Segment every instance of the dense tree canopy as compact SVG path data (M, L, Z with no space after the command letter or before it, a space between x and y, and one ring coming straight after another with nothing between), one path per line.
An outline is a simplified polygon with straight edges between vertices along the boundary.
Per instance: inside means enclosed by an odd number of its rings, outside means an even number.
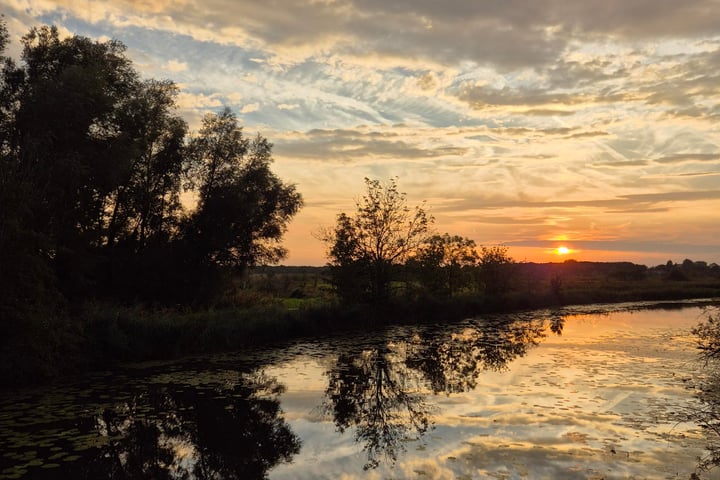
M408 207L405 194L398 191L396 178L386 183L365 178L367 194L357 200L355 215L340 213L333 228L324 232L321 237L328 246L328 259L334 285L341 299L349 303L361 301L382 304L393 298L392 285L403 286L406 298L419 295L440 298L449 298L461 292L466 295L484 293L493 297L500 297L507 291L513 262L506 246L482 246L479 252L473 239L451 234L433 235L430 228L434 220L426 211L424 204L412 208Z
M271 144L260 135L252 141L245 140L234 116L228 109L217 115L209 114L199 134L189 141L186 122L175 112L177 88L171 81L141 80L119 41L97 42L77 35L62 39L54 26L32 29L23 39L22 65L18 67L7 61L2 78L3 90L11 91L2 106L8 120L3 125L3 180L14 185L6 203L26 210L22 219L13 219L16 229L28 229L48 244L44 251L67 295L83 295L118 277L113 260L120 257L127 267L129 255L143 255L141 263L149 260L147 250L182 248L183 255L208 260L217 267L244 267L258 263L279 261L286 253L279 243L287 224L303 202L293 186L285 184L271 172ZM199 201L197 207L185 210L180 199L184 188L195 191ZM8 36L2 33L3 46Z
M494 295L501 295L505 293L509 287L511 275L511 268L514 262L508 253L508 247L501 245L494 246L485 246L481 247L479 262L481 278L484 285L485 292Z
M470 269L477 264L479 257L474 240L446 233L432 236L422 245L418 249L417 253L412 260L413 266L418 270L419 280L424 287L434 293L441 293L451 297L459 290L466 287L472 283L473 277Z
M199 187L199 206L189 220L190 234L196 242L196 247L207 260L217 265L243 268L260 263L275 262L285 257L286 251L279 243L288 222L303 203L294 186L285 184L270 171L272 145L264 138L259 135L251 141L243 137L235 116L228 108L219 114L208 114L204 119L200 135L190 143L191 159L191 181Z
M2 56L10 38L0 19L0 277L0 313L8 344L21 345L20 336L37 333L30 319L43 323L62 317L64 306L74 307L90 299L103 298L179 303L206 301L223 289L216 279L228 278L227 271L282 259L286 253L280 243L288 223L303 203L294 186L283 182L270 170L272 145L262 135L252 140L245 139L234 115L228 110L207 117L199 134L190 137L187 124L176 111L177 86L169 80L141 79L119 41L97 41L78 36L61 37L56 27L36 27L23 37L20 62ZM194 288L210 277L213 290ZM181 198L198 199L196 205Z

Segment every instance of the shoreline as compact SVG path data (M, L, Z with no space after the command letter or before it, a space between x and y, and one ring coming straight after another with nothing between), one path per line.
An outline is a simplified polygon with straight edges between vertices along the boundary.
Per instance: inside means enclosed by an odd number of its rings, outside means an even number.
M601 304L606 312L608 307L618 306L618 310L633 308L681 308L685 305L711 305L720 302L720 288L713 295L691 296L667 295L663 298L628 298L627 292L619 292L618 296L610 301L603 295L581 302L559 301L542 302L537 299L506 297L502 299L472 296L440 300L432 299L393 302L382 306L359 304L348 306L324 303L289 308L276 302L248 307L230 307L192 311L183 309L149 309L145 307L94 303L85 306L81 315L81 336L75 345L65 345L65 367L40 373L24 372L14 377L3 378L1 391L27 386L40 386L83 376L99 370L111 370L123 364L150 361L170 361L190 356L227 353L253 346L271 345L275 343L399 325L453 322L483 315L505 315L544 310L558 310L563 314L588 313ZM33 365L50 368L33 358ZM26 359L19 357L12 363L23 364Z

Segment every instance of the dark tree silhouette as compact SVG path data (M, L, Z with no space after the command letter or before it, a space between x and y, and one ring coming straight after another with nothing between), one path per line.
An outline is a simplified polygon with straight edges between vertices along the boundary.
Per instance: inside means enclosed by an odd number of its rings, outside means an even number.
M491 295L497 296L501 296L506 293L509 287L512 274L513 260L508 254L508 248L504 246L483 246L481 249L479 262L480 272L480 278L484 285L485 292Z
M690 411L687 420L694 422L702 428L707 437L707 455L699 459L698 470L703 471L709 471L720 466L720 374L718 368L720 360L720 322L719 311L717 307L713 307L706 310L703 320L699 322L692 332L697 338L697 344L700 360L704 362L706 371L704 375L699 377L699 381L694 385L696 398L700 401L700 406ZM701 478L694 474L696 478Z
M177 88L172 82L150 80L138 84L133 93L119 108L118 123L122 129L123 147L127 160L119 162L121 181L111 193L107 202L105 223L106 227L106 247L111 248L119 241L136 253L154 244L165 244L178 233L181 212L180 195L182 190L183 166L185 152L184 143L187 127L185 122L174 113Z
M393 266L403 264L408 257L420 247L426 238L433 219L421 205L412 209L407 206L406 195L398 191L396 180L392 178L387 184L365 178L367 194L356 202L356 214L352 216L342 213L338 216L335 228L322 234L322 238L329 246L328 255L336 285L342 297L347 297L347 288L354 292L369 294L367 299L377 303L383 303L389 301Z
M451 297L460 290L470 287L473 281L472 269L476 264L479 258L474 240L446 233L442 235L435 235L431 237L420 247L410 263L410 268L417 271L421 286L433 293Z
M286 255L286 251L279 243L289 221L302 205L302 198L293 185L285 184L270 171L272 144L259 135L251 141L243 137L235 116L228 108L219 114L211 114L205 117L199 136L189 145L191 178L197 186L200 198L197 210L190 218L188 235L196 252L206 261L218 266L242 269L259 264L279 261Z
M120 173L128 159L124 157L116 114L118 108L135 90L139 78L124 54L124 46L118 42L94 42L86 38L74 36L61 40L55 27L34 28L23 39L23 82L19 89L13 141L17 153L16 176L30 186L31 194L24 200L30 203L29 228L46 235L50 242L48 255L60 280L59 284L67 296L77 296L94 288L99 260L94 248L99 247L105 232L103 222L107 200L121 180Z
M0 21L0 316L4 333L0 341L0 375L30 379L23 371L49 375L68 359L80 357L75 350L84 339L81 322L73 322L88 300L106 299L135 302L201 304L222 294L230 271L282 259L286 253L280 242L288 223L303 203L294 186L283 183L271 170L271 144L261 136L249 141L243 138L235 116L228 110L208 117L198 137L188 139L186 125L176 110L177 87L170 81L142 80L125 54L125 45L115 40L101 42L78 36L61 37L56 27L33 28L22 40L22 56L17 64L3 55L9 39L4 21ZM185 212L180 199L184 189L195 189L199 204Z

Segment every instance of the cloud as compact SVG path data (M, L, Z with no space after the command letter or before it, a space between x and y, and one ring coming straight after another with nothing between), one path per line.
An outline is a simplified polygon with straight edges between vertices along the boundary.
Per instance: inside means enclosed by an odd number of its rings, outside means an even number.
M345 130L341 129L329 130L316 129L303 134L298 132L290 139L276 141L276 154L294 158L314 159L323 162L341 162L358 161L370 158L406 159L415 160L428 159L442 157L454 157L461 156L467 153L468 149L451 144L430 142L426 143L427 138L419 142L417 138L400 138L400 134L387 131L371 130Z
M198 109L205 110L205 109L221 107L223 104L222 100L218 94L209 94L199 93L195 94L187 91L180 91L177 98L178 107L181 109Z
M676 154L654 159L654 162L662 164L673 164L693 162L712 162L720 160L720 153L686 153L682 154Z
M547 199L543 200L529 199L518 199L503 195L488 196L480 195L474 198L457 199L444 208L462 210L478 209L485 210L520 207L528 209L543 208L567 208L588 207L602 209L615 209L620 208L624 210L641 212L649 208L664 204L678 202L695 202L707 200L720 200L720 190L710 190L706 191L681 191L657 193L631 194L622 195L612 198L561 200Z
M545 109L534 109L526 110L522 112L523 115L534 116L570 116L575 114L575 112L570 110L553 109L547 108Z
M485 86L464 85L460 90L457 97L462 101L466 102L474 108L481 109L490 106L519 106L523 107L545 105L578 105L588 100L582 95L562 93L553 93L547 90L535 89L515 89L506 86L500 89L493 88Z
M617 0L591 0L568 5L557 0L538 0L531 4L514 2L468 2L457 0L442 2L400 0L393 2L366 0L327 2L309 2L290 0L266 3L249 0L194 0L156 2L121 0L114 2L94 2L81 8L72 0L63 0L56 2L37 1L29 8L35 16L63 10L91 22L105 21L120 27L131 25L184 32L199 40L263 49L279 59L305 52L305 56L318 52L364 55L372 53L425 58L445 64L471 61L513 68L523 65L536 66L552 62L566 49L571 41L580 37L641 39L657 37L695 37L717 33L718 4L711 0L664 1L639 0L628 2Z
M247 104L242 107L240 111L242 114L246 114L254 112L257 112L260 108L260 107L259 103L250 103L252 104Z
M169 71L175 73L184 71L188 69L188 64L184 62L179 62L175 60L169 60L165 66L165 68Z
M540 235L551 225L581 232L590 222L621 224L620 218L632 218L647 235L662 235L661 224L677 221L687 230L718 234L718 229L698 212L712 219L719 202L714 195L720 159L720 34L717 29L720 5L714 0L592 0L570 3L557 0L486 2L411 0L280 0L271 3L254 0L107 1L77 2L73 0L10 0L5 4L8 24L16 40L32 25L55 22L64 30L98 39L117 38L128 44L128 53L144 77L171 78L181 86L178 102L181 113L195 130L204 113L227 105L240 114L246 131L259 131L275 144L276 167L282 176L302 187L308 218L332 217L332 209L361 192L364 175L382 179L397 175L411 197L433 200L438 217L468 234L501 239ZM17 56L20 44L14 39L10 53Z
M601 137L611 135L605 131L585 131L571 134L567 138L571 139L584 138L588 138Z

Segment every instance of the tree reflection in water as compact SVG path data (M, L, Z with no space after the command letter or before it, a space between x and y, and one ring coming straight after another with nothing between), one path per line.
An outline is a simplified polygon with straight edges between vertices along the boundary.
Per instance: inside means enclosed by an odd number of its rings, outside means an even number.
M526 355L531 347L537 346L546 335L547 320L507 320L483 323L479 321L461 330L450 332L445 335L432 334L419 337L412 345L411 352L407 360L407 366L421 372L434 393L444 393L449 394L465 392L476 388L480 371L503 371L513 359ZM550 330L560 335L563 321L561 317L555 317L550 323Z
M332 416L339 431L343 432L350 427L354 427L356 441L363 444L369 458L364 469L377 468L381 454L394 463L405 439L421 437L428 429L430 408L417 388L417 383L412 385L410 372L405 368L394 346L386 344L381 346L353 354L340 354L335 365L328 373L329 379L324 407Z
M697 337L697 342L700 353L700 357L705 363L705 374L695 386L697 399L701 402L702 407L691 412L690 419L700 426L706 432L708 443L708 454L699 460L698 470L707 471L720 466L720 314L720 308L708 308L705 314L705 318L692 330Z
M254 479L265 478L269 469L281 462L289 462L300 449L300 441L290 429L282 416L278 397L285 389L275 378L256 372L240 375L234 383L218 387L206 386L196 387L183 384L168 383L148 386L147 391L134 397L132 401L113 409L107 409L96 417L94 427L105 441L93 459L79 466L77 477L123 479L145 478L162 479Z
M561 334L564 320L559 315L547 320L524 320L485 323L478 321L460 328L422 331L407 343L380 339L375 345L361 351L344 353L338 356L336 363L327 373L329 379L323 408L333 419L340 433L353 426L356 442L362 443L368 459L365 469L378 467L382 455L388 462L395 462L406 441L421 438L429 428L432 409L423 390L449 394L465 392L476 388L479 374L484 370L504 370L510 361L523 356L546 336L548 328L555 334Z

